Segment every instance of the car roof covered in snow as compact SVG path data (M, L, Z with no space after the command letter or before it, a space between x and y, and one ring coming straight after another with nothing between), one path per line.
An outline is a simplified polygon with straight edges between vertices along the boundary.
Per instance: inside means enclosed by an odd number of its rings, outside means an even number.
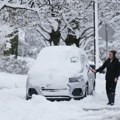
M85 51L75 46L49 46L51 47L46 47L41 50L36 60L35 65L33 65L34 68L36 64L37 65L36 67L40 65L42 67L49 66L51 63L53 66L53 63L57 65L59 63L65 63L66 60L68 64L68 60L75 58L73 59L75 59L79 58L77 59L82 59L80 58L82 54L83 55L86 56L86 55Z
M75 46L49 46L51 47L46 47L41 50L40 54L39 54L37 59L38 59L40 55L41 54L45 54L47 52L49 56L49 53L54 53L55 54L63 52L62 53L68 52L66 53L74 51L72 52L79 52L80 54L84 54L86 57L86 54L84 50L79 48Z

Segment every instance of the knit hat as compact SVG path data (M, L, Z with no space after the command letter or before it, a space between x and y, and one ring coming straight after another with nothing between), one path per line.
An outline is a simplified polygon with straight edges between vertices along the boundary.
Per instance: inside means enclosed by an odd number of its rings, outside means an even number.
M113 50L112 50L109 52L113 53L113 56L115 59L117 51Z

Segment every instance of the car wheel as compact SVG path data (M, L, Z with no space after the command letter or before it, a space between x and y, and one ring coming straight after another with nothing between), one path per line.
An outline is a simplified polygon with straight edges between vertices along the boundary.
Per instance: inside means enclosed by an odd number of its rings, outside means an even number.
M31 99L33 94L38 95L37 91L33 88L29 88L28 94L26 96L26 100L27 100Z
M94 79L93 90L94 92L95 90L95 86L96 84Z
M26 96L26 100L31 100L29 99L33 98L27 95Z

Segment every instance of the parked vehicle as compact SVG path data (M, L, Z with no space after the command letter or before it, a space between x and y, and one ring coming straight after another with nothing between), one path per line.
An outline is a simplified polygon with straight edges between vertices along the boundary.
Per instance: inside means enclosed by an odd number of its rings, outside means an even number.
M90 66L86 55L84 51L74 46L54 46L50 47L46 47L42 49L37 58L35 63L29 72L27 81L26 86L26 98L27 100L31 98L33 94L39 95L43 95L44 96L48 99L53 100L57 100L62 99L67 100L72 99L70 98L77 99L82 98L88 95L92 95L95 87L95 78L94 73L90 70Z

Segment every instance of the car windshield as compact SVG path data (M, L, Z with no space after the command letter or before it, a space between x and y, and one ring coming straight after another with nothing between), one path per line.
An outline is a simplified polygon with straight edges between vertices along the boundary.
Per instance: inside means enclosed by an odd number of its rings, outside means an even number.
M47 67L51 68L55 67L54 68L59 66L58 70L60 68L64 69L63 68L65 69L66 66L68 68L69 66L69 69L73 69L73 71L76 67L76 69L78 68L80 72L82 68L81 59L78 51L74 50L66 49L46 49L42 51L39 56L37 60L43 67Z

